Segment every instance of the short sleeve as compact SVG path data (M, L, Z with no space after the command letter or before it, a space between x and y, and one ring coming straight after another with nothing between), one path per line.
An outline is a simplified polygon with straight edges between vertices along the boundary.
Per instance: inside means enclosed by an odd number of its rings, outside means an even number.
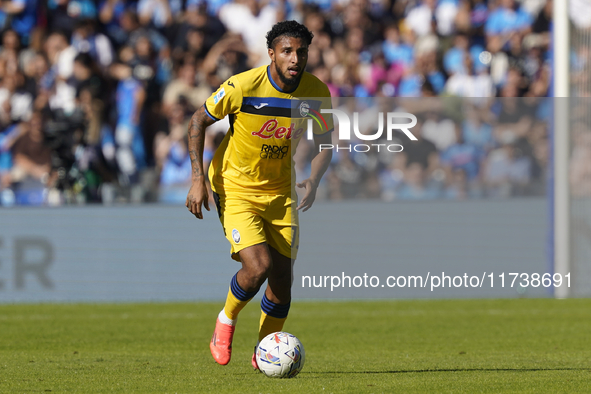
M243 98L242 91L236 77L231 77L219 87L217 91L212 94L207 100L205 104L205 112L214 120L220 120L229 114L234 114L238 113L242 105Z

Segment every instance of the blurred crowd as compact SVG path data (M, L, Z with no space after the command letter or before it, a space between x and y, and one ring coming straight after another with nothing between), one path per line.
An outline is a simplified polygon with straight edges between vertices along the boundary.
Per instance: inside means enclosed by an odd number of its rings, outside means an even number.
M528 121L507 116L517 129L497 133L501 114L511 111L504 98L524 97L517 102L550 95L552 0L152 0L5 0L0 7L0 205L25 204L57 205L89 202L158 201L175 203L185 201L191 171L186 139L188 119L219 85L232 75L269 62L264 36L277 21L293 18L305 24L315 35L309 54L308 69L328 85L333 97L442 97L503 98L495 104L473 104L460 118L439 118L427 111L419 113L421 142L413 147L405 143L405 153L373 165L353 154L337 154L327 176L326 198L360 197L346 191L351 179L362 176L370 185L366 198L423 198L405 185L437 183L437 193L426 187L425 196L452 198L541 194L547 156L547 131L538 116L528 113ZM219 121L206 134L205 161L209 161L227 129L228 121ZM577 59L586 63L585 53Z

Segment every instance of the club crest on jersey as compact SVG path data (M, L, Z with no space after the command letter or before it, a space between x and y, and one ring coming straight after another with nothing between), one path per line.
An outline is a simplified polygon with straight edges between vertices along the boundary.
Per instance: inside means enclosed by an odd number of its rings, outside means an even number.
M300 104L299 109L300 115L303 117L307 117L309 113L310 107L309 105L306 101L302 101Z
M225 96L225 92L224 88L221 88L218 93L214 96L214 104L216 104Z
M239 233L237 229L233 229L232 232L232 237L235 243L238 244L240 242L241 238Z

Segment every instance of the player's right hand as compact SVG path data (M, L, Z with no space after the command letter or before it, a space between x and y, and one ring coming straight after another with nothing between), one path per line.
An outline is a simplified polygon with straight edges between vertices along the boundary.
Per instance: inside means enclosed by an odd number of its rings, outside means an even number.
M205 182L198 182L193 182L188 194L186 201L186 206L192 214L194 214L197 219L203 219L202 208L202 203L206 210L210 211L209 204L209 194Z

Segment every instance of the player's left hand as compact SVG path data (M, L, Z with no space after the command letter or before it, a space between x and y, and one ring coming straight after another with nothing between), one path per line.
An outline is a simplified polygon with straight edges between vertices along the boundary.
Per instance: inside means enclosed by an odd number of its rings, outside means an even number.
M297 208L297 210L303 209L303 212L306 212L313 204L315 200L316 192L317 188L317 184L310 179L307 179L295 185L299 188L305 188L306 191Z

